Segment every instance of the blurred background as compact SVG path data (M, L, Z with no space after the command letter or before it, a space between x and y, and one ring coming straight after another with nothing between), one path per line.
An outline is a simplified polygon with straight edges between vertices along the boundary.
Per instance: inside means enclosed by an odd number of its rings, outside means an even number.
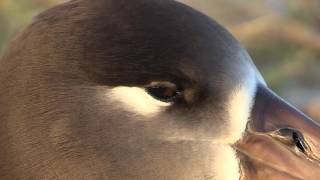
M287 100L301 109L315 119L320 120L320 0L180 0L212 17L230 31L245 47L269 84L270 87ZM10 40L39 12L65 0L0 0L0 53L3 51Z

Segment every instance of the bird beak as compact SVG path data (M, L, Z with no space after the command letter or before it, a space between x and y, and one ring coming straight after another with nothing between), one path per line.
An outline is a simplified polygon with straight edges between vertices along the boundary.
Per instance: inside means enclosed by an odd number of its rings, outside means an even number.
M234 145L240 159L242 179L257 179L280 180L303 179L314 180L319 179L320 175L320 125L287 103L266 87L261 85L258 89L250 120L242 139Z

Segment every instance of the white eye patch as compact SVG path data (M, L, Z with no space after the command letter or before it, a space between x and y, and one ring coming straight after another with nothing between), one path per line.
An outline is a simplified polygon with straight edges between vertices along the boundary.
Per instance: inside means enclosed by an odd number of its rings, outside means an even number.
M146 116L152 116L163 111L167 107L171 105L171 103L168 103L160 101L155 99L146 92L144 88L132 87L120 86L112 89L108 96L109 98L122 103L125 107L125 109L134 113Z

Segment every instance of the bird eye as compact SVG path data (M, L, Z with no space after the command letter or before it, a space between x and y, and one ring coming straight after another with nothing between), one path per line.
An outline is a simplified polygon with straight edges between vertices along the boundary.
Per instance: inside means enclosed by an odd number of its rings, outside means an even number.
M181 95L181 91L179 91L176 85L166 82L168 83L153 83L149 86L146 87L146 90L149 95L158 100L164 102L173 102L177 100Z

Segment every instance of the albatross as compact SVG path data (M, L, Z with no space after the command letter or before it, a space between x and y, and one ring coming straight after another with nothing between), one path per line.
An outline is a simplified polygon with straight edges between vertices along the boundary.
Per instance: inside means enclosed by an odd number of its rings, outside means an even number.
M247 52L231 34L211 18L184 4L171 0L71 0L40 13L11 43L0 59L0 178L4 180L41 180L45 179L66 180L94 179L113 180L250 180L295 180L302 179L315 180L320 178L319 160L320 152L320 125L312 120L272 92L255 66Z

